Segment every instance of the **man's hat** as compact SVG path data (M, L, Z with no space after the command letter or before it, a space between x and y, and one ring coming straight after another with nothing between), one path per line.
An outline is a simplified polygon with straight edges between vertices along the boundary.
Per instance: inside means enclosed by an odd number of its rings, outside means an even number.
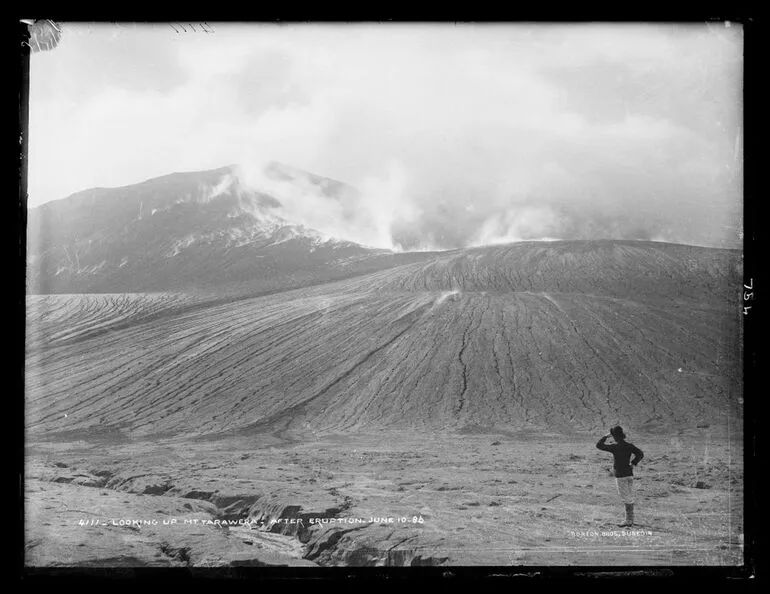
M625 434L621 426L618 425L610 429L610 433L613 437L618 438L624 438Z

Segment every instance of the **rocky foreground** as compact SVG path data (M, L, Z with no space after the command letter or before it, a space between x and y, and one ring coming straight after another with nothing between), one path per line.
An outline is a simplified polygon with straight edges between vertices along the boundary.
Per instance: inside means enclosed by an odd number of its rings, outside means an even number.
M636 529L626 531L614 525L622 515L607 454L595 449L593 436L475 433L415 436L401 433L328 437L314 441L291 441L292 436L197 441L36 443L28 448L26 486L26 563L30 566L126 567L512 565L730 565L743 562L742 498L743 470L739 433L704 431L662 438L632 436L647 454L637 471L639 498Z

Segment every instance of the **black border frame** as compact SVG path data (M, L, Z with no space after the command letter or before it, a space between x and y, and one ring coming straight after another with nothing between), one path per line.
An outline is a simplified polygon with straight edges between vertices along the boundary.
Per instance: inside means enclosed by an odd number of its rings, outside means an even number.
M408 581L440 581L447 585L472 579L489 585L513 582L537 585L556 584L566 581L575 586L580 584L611 585L618 579L632 578L650 585L677 585L692 586L701 581L710 585L753 584L765 576L760 573L760 542L758 481L760 354L761 330L764 326L763 276L759 266L762 240L759 175L760 141L764 128L760 119L761 107L766 105L760 60L763 31L755 17L724 12L681 19L640 17L635 19L580 16L572 19L541 19L518 12L512 19L467 18L415 19L421 22L600 22L604 23L641 22L693 24L729 21L743 25L744 34L744 169L744 244L744 282L754 287L750 313L744 316L744 534L744 566L662 566L648 567L626 566L511 566L388 568L376 567L310 568L30 568L23 565L24 388L25 280L26 241L29 65L30 54L28 28L19 19L38 16L56 21L135 22L179 22L179 18L136 18L114 5L109 7L110 15L96 9L85 15L70 7L64 9L59 6L43 15L35 10L17 16L14 32L5 38L16 44L19 59L13 76L18 86L18 128L10 143L18 153L14 175L18 182L19 202L11 205L15 232L10 234L13 272L12 313L15 343L11 359L12 376L20 397L12 397L13 448L18 447L14 460L14 489L18 504L14 518L16 526L15 574L25 583L84 581L88 582L136 579L156 582L193 580L206 582L223 579L293 582L309 580L319 583L339 579L355 583L384 580L393 584ZM202 18L196 18L196 10L187 11L183 22L342 22L360 21L348 18L329 18L330 11L305 11L301 19L268 13L264 6L259 6L259 19L234 19L212 17L211 11ZM379 18L361 19L365 22L415 22L384 15Z

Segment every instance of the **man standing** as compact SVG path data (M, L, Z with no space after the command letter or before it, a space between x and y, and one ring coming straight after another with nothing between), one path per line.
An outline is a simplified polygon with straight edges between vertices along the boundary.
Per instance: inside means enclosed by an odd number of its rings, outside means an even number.
M637 465L644 456L643 452L637 447L626 441L623 429L619 425L610 429L610 434L604 436L597 442L596 447L601 450L611 452L614 457L614 472L617 484L618 492L625 506L626 516L625 522L618 525L622 527L634 525L634 510L635 496L632 467ZM616 443L606 445L605 441L611 436ZM630 459L633 454L634 458Z

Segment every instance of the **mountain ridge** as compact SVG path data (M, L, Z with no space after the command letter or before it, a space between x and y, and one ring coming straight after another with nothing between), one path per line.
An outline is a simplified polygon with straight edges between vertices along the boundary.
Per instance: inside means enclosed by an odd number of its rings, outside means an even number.
M417 263L435 257L441 262L456 260L449 268L468 265L457 262L481 253L492 254L500 247L510 254L523 250L533 253L558 253L557 246L584 246L570 249L573 261L584 249L597 249L603 245L647 246L655 258L678 252L698 270L697 259L718 260L716 254L737 253L726 248L710 248L671 243L630 240L569 240L516 243L445 250L396 252L339 239L284 218L281 197L251 189L238 178L238 166L231 165L204 171L173 173L118 188L91 188L29 210L27 287L30 294L172 291L271 291L386 269L409 262ZM345 209L355 208L355 189L342 183L274 161L264 168L263 174L290 184L295 180L301 187L309 184L332 205L346 200ZM676 264L685 284L702 284L682 265ZM514 268L520 264L513 258L505 264ZM480 264L488 267L489 256L483 256Z
M28 229L28 293L122 292L199 289L218 285L243 284L252 279L261 279L262 288L284 283L291 285L295 276L334 275L337 261L357 256L384 254L387 250L368 248L352 242L334 238L282 217L280 200L274 196L249 189L240 182L233 166L199 172L175 173L116 188L86 190L30 210ZM326 184L320 191L327 191L329 200L334 200L338 185ZM286 173L277 164L266 168L268 176ZM312 181L326 179L316 175Z

